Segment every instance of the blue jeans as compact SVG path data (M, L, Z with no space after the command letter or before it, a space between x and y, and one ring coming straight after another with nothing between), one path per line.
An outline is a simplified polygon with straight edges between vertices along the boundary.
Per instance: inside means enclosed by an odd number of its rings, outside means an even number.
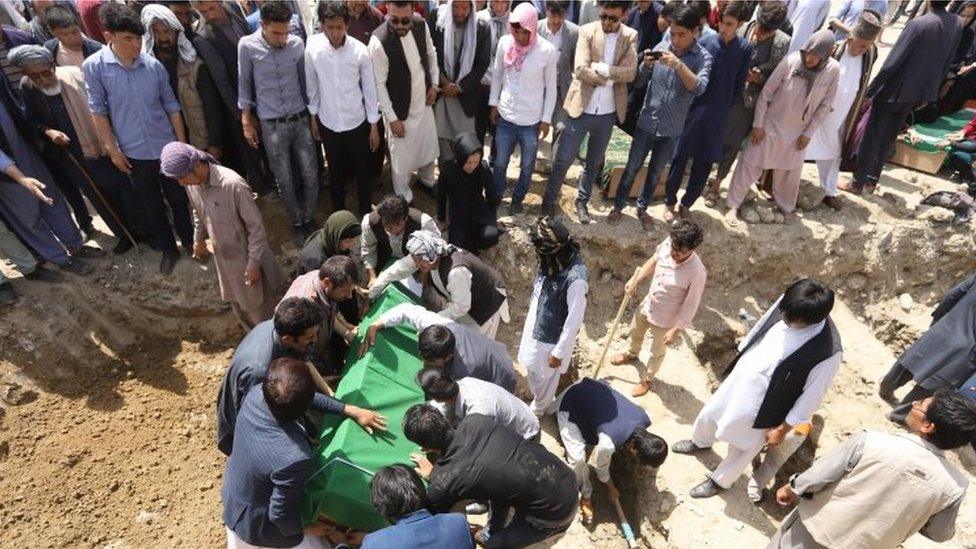
M503 197L506 185L506 172L512 155L518 143L521 157L519 178L512 196L512 202L521 202L528 190L532 174L534 170L538 148L538 138L539 124L524 126L517 125L500 118L496 128L493 148L496 152L493 167L493 180L497 197Z
M276 180L279 192L293 225L299 225L314 220L317 203L319 185L318 174L318 159L315 149L318 145L312 138L308 115L289 122L275 122L267 120L261 120L262 139L264 143L272 173ZM299 205L296 190L297 183L301 185L304 205ZM292 174L292 157L296 158L300 174ZM246 154L256 154L253 150Z
M584 113L578 118L567 118L562 133L543 202L545 204L553 204L557 201L566 173L579 153L584 138L588 135L587 154L583 171L578 181L578 203L586 205L591 195L593 185L599 175L600 167L604 160L606 149L609 143L616 118L615 112L603 115L595 115Z
M642 191L637 200L637 208L640 212L646 209L653 195L654 189L661 172L671 159L679 136L653 136L638 127L634 134L628 157L627 163L619 184L615 201L615 209L622 209L626 203L636 176L649 154L651 155Z

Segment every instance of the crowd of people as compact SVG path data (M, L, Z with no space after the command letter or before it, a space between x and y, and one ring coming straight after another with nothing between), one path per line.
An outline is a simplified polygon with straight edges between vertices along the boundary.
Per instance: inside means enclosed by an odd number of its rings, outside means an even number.
M827 208L842 208L838 192L873 193L890 149L909 116L957 109L976 93L975 1L915 1L904 29L877 74L873 72L880 32L903 15L909 2L792 0L711 1L268 1L264 2L35 0L0 3L0 254L28 279L51 283L88 274L104 250L89 244L98 234L89 205L117 240L111 253L123 255L142 243L161 253L160 273L171 274L183 252L202 262L213 255L222 297L247 333L235 351L218 395L217 447L228 456L222 496L228 547L318 547L346 543L372 547L521 547L551 538L594 516L589 464L613 501L620 497L609 470L615 454L639 467L659 468L670 451L641 406L603 381L585 377L563 389L586 312L589 280L584 251L559 208L570 166L579 159L574 219L590 224L588 203L605 170L605 154L617 127L633 138L606 223L617 225L640 176L635 215L646 232L656 224L647 209L663 179L666 235L624 286L629 298L649 279L650 289L634 313L627 350L610 358L614 365L634 364L640 378L630 397L647 395L669 349L693 323L708 277L697 250L706 235L689 214L698 199L715 208L728 175L725 221L733 226L753 184L776 205L786 223L794 220L804 161L816 161ZM918 531L936 541L950 539L967 484L944 452L976 441L976 277L955 286L935 311L933 325L881 381L881 396L896 405L889 417L909 433L857 433L773 492L777 503L796 506L770 541L770 547L894 547ZM730 489L760 455L747 486L749 500L764 502L779 468L811 432L813 418L841 365L843 342L830 316L835 295L826 285L807 277L791 283L741 342L721 384L672 453L694 454L726 441L727 456L689 495L702 499ZM390 427L383 414L335 399L333 390L356 338L362 357L385 329L402 324L416 330L423 368L415 379L427 402L408 409L401 430L423 452L372 473L371 504L392 526L365 536L324 520L301 523L302 488L312 473L323 413L348 417L369 433ZM480 257L507 230L498 223L516 146L521 161L506 212L520 215L535 171L547 174L539 219L528 225L538 264L517 354L494 338L509 318L510 297L501 273ZM297 272L285 274L271 249L258 200L285 211L298 252ZM416 294L423 305L401 304L363 325L365 310L393 282ZM974 128L968 127L953 146L950 166L973 182ZM541 426L554 415L565 462L540 444ZM16 302L14 286L0 274L0 305ZM437 211L420 211L413 190L433 195ZM319 192L327 178L331 212L322 223ZM394 192L374 200L386 164ZM485 512L487 525L472 527L458 511ZM893 392L913 379L918 383L899 404ZM516 397L523 376L532 401ZM648 361L640 358L648 331L652 337ZM346 209L346 193L355 189L355 210Z

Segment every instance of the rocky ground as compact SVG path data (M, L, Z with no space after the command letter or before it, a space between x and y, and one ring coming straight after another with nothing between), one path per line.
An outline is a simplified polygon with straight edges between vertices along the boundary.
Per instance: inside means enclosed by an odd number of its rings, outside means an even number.
M214 402L220 380L234 346L243 334L219 297L213 266L184 259L170 278L156 273L158 255L144 250L96 261L96 274L53 286L26 281L8 271L22 297L20 305L0 313L0 547L219 547L223 542L219 491L225 458L214 447ZM834 315L845 344L845 363L815 420L815 433L782 473L795 472L860 428L896 429L883 418L888 406L876 396L877 381L895 359L928 326L930 310L949 287L973 271L976 248L972 225L952 225L944 214L917 204L930 191L955 187L951 182L889 166L879 196L844 198L840 213L817 206L816 169L807 165L800 222L790 225L758 223L729 228L722 222L723 211L696 206L692 215L707 231L700 255L709 269L709 282L695 325L668 356L650 394L638 400L653 416L653 431L671 442L684 438L746 328L796 276L815 276L837 289L839 302ZM612 467L629 518L645 547L762 547L786 512L771 503L756 508L745 498L745 479L719 498L692 501L686 494L725 453L722 445L700 459L672 454L658 471L636 471L625 461ZM570 225L581 242L591 275L589 306L570 378L592 374L623 293L623 283L665 235L663 224L644 234L631 214L615 229L602 222L609 208L596 202L595 225ZM506 219L511 229L486 257L506 276L514 318L498 335L516 353L536 261L524 230L536 217L542 180L536 177L525 215ZM603 491L596 488L597 519L594 526L573 525L556 547L625 547ZM280 204L262 204L273 247L287 268L296 254ZM968 497L950 547L976 547L976 499ZM600 373L628 395L637 378L634 368L608 366ZM968 448L949 457L974 480L976 457ZM553 421L545 425L544 443L561 455ZM746 209L768 220L769 205L757 201ZM575 193L567 186L561 207L569 213ZM927 547L933 544L916 535L905 547ZM626 341L615 338L610 351L622 349ZM420 206L430 211L433 202L421 196ZM663 210L659 204L650 211L659 219ZM110 248L110 237L98 241Z

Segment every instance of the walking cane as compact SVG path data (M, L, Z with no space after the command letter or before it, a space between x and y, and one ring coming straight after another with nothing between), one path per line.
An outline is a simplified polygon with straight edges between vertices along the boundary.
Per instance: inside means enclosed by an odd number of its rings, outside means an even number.
M612 341L615 336L620 322L623 316L625 310L629 303L631 296L625 293L624 299L621 303L616 316L611 327L608 338L604 346L596 369L593 375L593 379L597 379L601 370L604 366L606 357Z
M80 172L85 178L94 192L110 214L125 234L125 236L135 248L139 245L129 232L125 225L110 204L102 194L90 175L82 165L75 157L70 150L64 147L64 151Z
M638 547L633 531L624 513L618 498L613 498L613 502L617 512L621 529L630 549L633 549Z

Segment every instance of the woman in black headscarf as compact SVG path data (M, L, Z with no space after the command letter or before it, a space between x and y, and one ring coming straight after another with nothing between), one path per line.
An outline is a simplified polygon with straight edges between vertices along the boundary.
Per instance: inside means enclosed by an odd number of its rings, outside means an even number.
M491 172L483 157L483 146L473 132L458 134L453 144L455 159L444 163L438 180L438 202L437 213L438 225L445 233L445 224L449 243L473 253L478 253L497 244L500 235L495 213L499 198L493 194Z

